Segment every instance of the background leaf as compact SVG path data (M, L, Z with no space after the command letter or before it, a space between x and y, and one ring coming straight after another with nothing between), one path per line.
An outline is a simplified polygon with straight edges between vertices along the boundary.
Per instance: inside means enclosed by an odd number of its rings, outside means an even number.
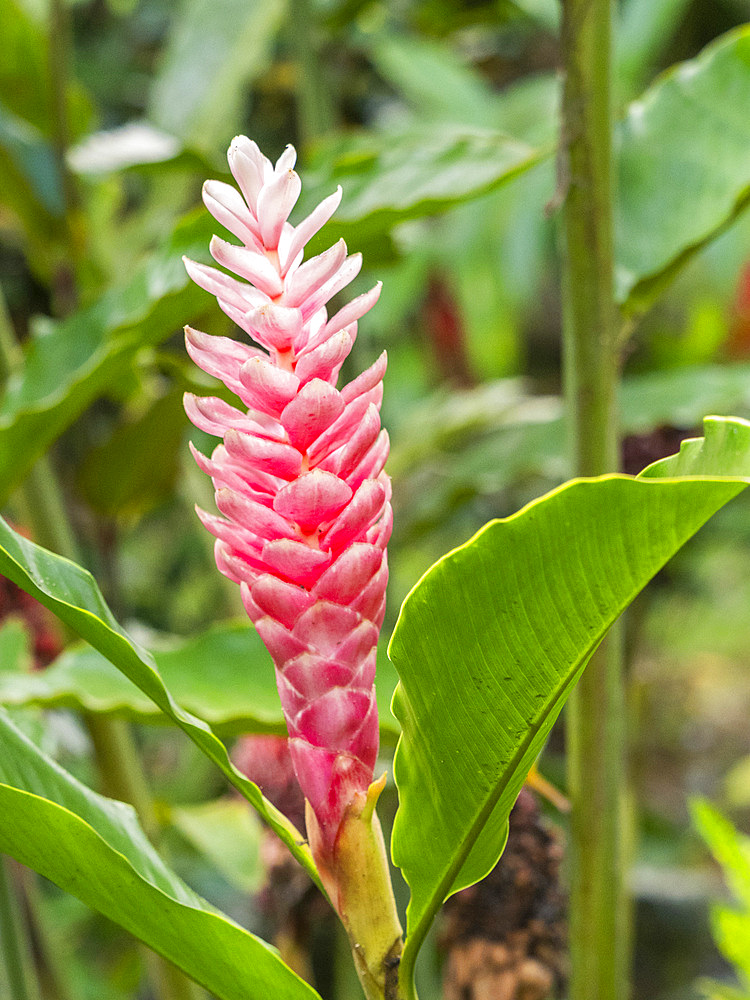
M0 733L3 749L0 765L0 850L18 859L121 925L201 983L221 1000L260 1000L270 993L287 1000L311 999L318 995L283 963L271 948L206 903L165 866L144 835L130 806L98 796L45 756L0 711Z
M185 0L163 56L160 70L154 82L148 114L153 122L213 157L228 144L235 133L250 81L266 68L280 23L286 12L286 0L214 0L209 4L196 0Z
M749 995L750 987L750 838L740 833L726 817L704 800L696 800L691 803L691 812L693 823L722 869L729 888L740 904L741 910L722 905L712 907L711 916L712 926L717 945L728 960L734 964L744 981L745 990L734 995L743 1000ZM721 996L721 984L706 983L711 997Z
M325 148L310 175L309 193L304 204L308 206L322 193L341 183L345 193L341 206L324 231L326 245L343 235L349 239L356 223L357 246L374 232L387 232L400 222L428 215L487 192L534 165L546 152L495 130L442 124L438 127L427 127L345 138L330 144ZM311 243L311 252L317 252L317 246Z
M527 773L578 676L610 625L656 572L713 513L743 489L750 474L750 423L710 417L705 423L706 439L691 444L691 475L733 475L737 479L659 481L615 476L567 484L505 520L491 522L466 544L443 558L422 578L405 601L388 650L400 676L393 707L403 729L393 766L401 798L393 833L393 857L411 887L404 966L409 969L438 907L450 893L484 876L500 856L504 841L504 823ZM653 475L675 475L680 461L661 463Z
M650 304L655 293L685 259L711 239L743 209L750 184L750 162L746 153L750 142L750 123L744 110L750 102L750 27L732 31L707 47L696 59L679 64L659 78L630 108L618 132L619 196L616 203L616 282L618 299L632 310Z
M260 889L264 878L264 867L259 858L261 827L255 815L241 799L225 797L220 799L191 806L174 807L170 811L170 820L173 826L234 886L246 894L254 894Z
M10 379L0 405L0 502L4 502L25 477L35 460L98 395L119 379L140 349L160 343L206 307L206 295L189 280L181 260L182 254L204 259L214 226L204 211L183 222L163 249L149 257L124 286L107 293L91 307L78 312L65 322L40 326L26 356L25 366Z

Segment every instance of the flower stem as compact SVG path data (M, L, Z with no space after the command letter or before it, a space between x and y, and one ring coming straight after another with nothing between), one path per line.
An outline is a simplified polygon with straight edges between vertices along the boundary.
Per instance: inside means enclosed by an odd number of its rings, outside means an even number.
M324 845L314 813L308 802L307 827L313 852L321 879L348 935L355 967L367 1000L402 1000L405 995L401 987L399 966L402 952L402 932L397 913L390 876L385 845L375 806L385 784L385 775L371 784L366 794L359 793L346 811L332 850Z
M617 412L619 315L614 298L612 110L611 106L612 0L567 0L563 7L562 41L565 75L561 148L561 182L565 187L563 214L564 250L564 373L575 475L595 476L618 470L618 427ZM623 662L620 631L615 627L591 659L568 706L568 773L572 807L570 856L571 900L570 904L571 970L570 1000L622 1000L627 997L627 913L622 846L625 743Z

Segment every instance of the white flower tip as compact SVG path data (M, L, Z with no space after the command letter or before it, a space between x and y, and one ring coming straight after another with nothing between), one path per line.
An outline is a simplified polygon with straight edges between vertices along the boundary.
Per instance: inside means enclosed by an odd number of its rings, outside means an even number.
M291 170L295 166L297 154L295 148L292 144L288 144L283 152L275 164L275 172L281 173L285 170Z

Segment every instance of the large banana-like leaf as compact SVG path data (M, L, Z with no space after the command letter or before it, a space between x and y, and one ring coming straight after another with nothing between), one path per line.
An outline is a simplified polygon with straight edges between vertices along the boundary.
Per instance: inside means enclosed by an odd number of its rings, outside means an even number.
M416 953L439 906L449 894L483 877L497 861L503 849L508 815L527 773L584 666L609 627L663 564L721 507L750 483L750 422L710 417L705 424L706 437L686 444L680 455L651 467L638 479L616 476L571 482L534 502L512 517L491 522L467 543L444 557L427 572L405 600L388 650L400 676L393 707L403 729L393 766L400 797L392 841L394 859L413 891L407 915L407 940L402 963L404 977L412 974Z
M318 876L308 847L298 830L261 793L258 787L238 771L231 763L224 745L205 722L179 707L165 686L151 654L130 638L114 618L91 574L75 564L42 548L19 535L0 518L0 572L38 600L104 656L138 687L174 722L183 729L196 744L223 772L229 780L278 834L317 882Z
M143 834L131 806L105 798L88 789L37 749L13 724L4 711L0 712L0 851L15 857L130 931L210 990L220 1000L261 1000L271 994L279 1000L313 1000L318 995L282 962L271 948L199 897L166 866Z

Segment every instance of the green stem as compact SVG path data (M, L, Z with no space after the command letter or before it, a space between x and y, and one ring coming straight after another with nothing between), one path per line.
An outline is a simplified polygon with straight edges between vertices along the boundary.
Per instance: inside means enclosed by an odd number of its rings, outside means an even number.
M14 891L7 860L0 855L0 946L5 966L10 995L15 1000L40 1000L40 989L35 974L30 945Z
M38 958L38 973L43 995L48 1000L75 1000L71 984L68 982L64 959L67 950L63 937L65 930L49 920L44 912L39 883L34 872L23 867L20 872L21 877L20 885L26 901L28 923Z
M594 476L616 471L618 464L618 429L617 412L619 315L614 301L612 112L611 105L612 0L567 0L563 5L562 43L565 73L560 180L566 187L563 214L565 271L564 292L564 351L565 383L575 475ZM571 971L570 1000L624 1000L628 994L627 969L628 948L627 913L622 845L625 743L624 725L625 703L620 632L613 630L592 658L570 702L568 713L568 772L572 807L570 857L571 900L570 925Z
M298 75L296 91L298 129L301 141L305 146L326 133L333 127L336 117L324 71L324 62L319 53L318 30L310 0L292 0L289 21L290 40L297 64Z
M140 824L151 841L157 840L160 829L153 803L129 726L124 720L88 712L85 718L87 729L92 742L102 789L106 796L132 804L138 815Z
M74 178L68 166L66 157L70 142L70 124L68 108L68 87L72 54L70 17L68 7L64 0L49 0L48 36L50 111L53 145L62 186L67 230L67 243L65 255L58 263L54 275L53 290L54 310L57 315L66 315L74 309L77 303L76 270L81 258L81 233L78 192Z

